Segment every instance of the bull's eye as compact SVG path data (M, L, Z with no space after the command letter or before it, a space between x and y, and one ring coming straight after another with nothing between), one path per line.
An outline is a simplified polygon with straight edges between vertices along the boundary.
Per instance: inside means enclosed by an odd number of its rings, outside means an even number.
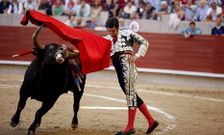
M63 51L65 49L61 47L59 50Z

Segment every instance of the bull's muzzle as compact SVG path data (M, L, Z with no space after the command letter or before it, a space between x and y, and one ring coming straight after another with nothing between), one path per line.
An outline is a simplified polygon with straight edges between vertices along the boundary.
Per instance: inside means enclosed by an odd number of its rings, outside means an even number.
M62 45L58 50L58 52L57 52L55 57L57 62L60 64L62 64L65 60L66 59L63 57L67 57L68 53L67 55L67 47L64 45Z
M61 64L66 60L62 57L62 53L61 55L60 53L56 55L56 61L60 64Z

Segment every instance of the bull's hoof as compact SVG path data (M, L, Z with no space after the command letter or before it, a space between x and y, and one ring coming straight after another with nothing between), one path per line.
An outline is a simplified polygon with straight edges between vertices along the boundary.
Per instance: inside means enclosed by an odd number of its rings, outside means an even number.
M78 128L78 119L75 117L74 117L71 124L71 128L75 129Z
M11 120L10 126L11 125L12 127L16 127L19 123L19 117L13 116Z
M72 122L71 127L73 129L79 128L78 127L78 123L74 124Z
M9 124L13 127L15 127L19 124L18 123L12 122Z
M35 131L28 130L27 135L35 135Z
M41 121L38 121L36 125L36 127L40 127Z
M37 125L34 123L32 123L28 130L27 135L35 135L36 127Z
M17 123L11 122L10 125L13 127L15 127L19 124Z

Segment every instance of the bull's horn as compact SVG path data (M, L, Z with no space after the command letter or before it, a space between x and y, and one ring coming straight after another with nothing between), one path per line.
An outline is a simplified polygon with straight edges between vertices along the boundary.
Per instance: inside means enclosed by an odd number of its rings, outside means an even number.
M40 42L37 41L37 37L40 31L43 27L43 25L41 26L33 33L32 38L33 46L36 48L40 49L44 49L44 46L38 43Z
M79 56L79 51L78 50L74 50L72 51L68 51L68 58L75 58Z

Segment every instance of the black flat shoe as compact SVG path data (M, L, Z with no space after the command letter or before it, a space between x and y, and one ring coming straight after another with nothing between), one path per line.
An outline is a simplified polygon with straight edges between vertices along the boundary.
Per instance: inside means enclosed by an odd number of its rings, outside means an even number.
M128 135L135 134L136 130L135 132L135 129L131 129L127 131L126 132L122 131L117 132L115 135Z
M159 122L155 121L154 122L151 128L148 128L148 129L145 134L149 134L154 131L154 130L159 124Z

